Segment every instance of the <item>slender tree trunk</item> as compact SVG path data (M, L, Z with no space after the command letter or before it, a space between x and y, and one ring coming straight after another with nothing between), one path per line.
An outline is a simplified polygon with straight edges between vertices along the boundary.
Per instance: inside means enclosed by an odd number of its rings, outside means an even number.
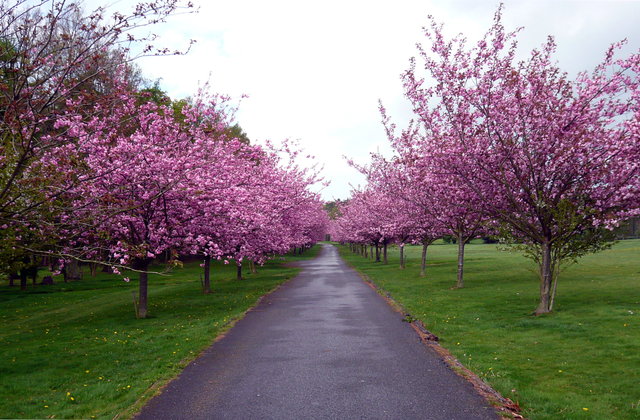
M458 246L458 262L457 281L456 288L464 288L464 280L463 276L464 266L464 254L465 242L466 242L463 238L462 234L459 234L457 238Z
M387 251L387 249L388 245L386 239L383 243L383 264L388 264Z
M420 277L425 277L426 275L426 267L427 249L429 245L429 243L425 242L423 242L421 256L421 266Z
M402 242L399 246L400 252L400 269L404 269L405 268L404 253L404 248L405 244L403 243Z
M141 271L139 274L139 283L138 306L138 317L143 319L147 317L148 305L148 275L147 271L150 263L150 259L141 259L136 263L135 267Z
M554 272L552 282L552 286L550 295L549 312L553 311L557 289L558 277L558 273Z
M373 245L369 245L369 257L370 259L374 259L374 254Z
M237 263L237 280L242 280L242 264L238 262Z
M250 261L250 269L252 274L256 274L257 272L256 265L254 261Z
M376 258L375 262L380 262L380 249L378 244L376 242Z
M542 258L540 270L540 299L539 304L535 312L536 315L547 313L551 311L550 292L553 279L553 274L551 258L551 245L547 239L542 245Z
M368 247L365 243L365 245L363 245L364 253L364 257L368 259L369 258L368 251Z
M96 263L91 263L89 264L90 272L91 277L95 277L97 274L98 264Z
M20 289L24 291L25 290L27 289L27 281L28 275L26 268L22 268L19 273L20 277Z
M204 261L204 266L203 287L203 293L206 294L210 294L211 292L210 275L210 267L211 257L207 255L206 254Z

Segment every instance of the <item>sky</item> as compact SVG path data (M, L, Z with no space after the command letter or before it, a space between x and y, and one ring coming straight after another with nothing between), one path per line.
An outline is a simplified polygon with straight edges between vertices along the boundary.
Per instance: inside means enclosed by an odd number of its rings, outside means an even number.
M192 39L196 41L187 55L138 59L144 76L158 83L174 99L192 96L202 84L208 81L214 91L242 98L236 119L252 141L295 139L323 168L322 175L331 185L318 189L325 201L348 198L351 188L364 184L364 178L349 165L346 158L365 164L371 152L390 153L378 108L381 100L391 117L400 127L411 118L411 110L403 94L400 75L408 66L409 58L416 55L416 43L425 41L421 28L428 24L428 14L444 24L446 35L465 34L471 41L479 39L490 26L499 1L477 0L367 0L288 1L284 0L193 0L199 12L172 17L168 22L153 28L159 44L178 49L186 47ZM558 44L557 59L560 67L571 75L592 68L601 61L609 44L625 38L629 41L622 54L640 51L640 0L579 1L575 0L506 0L503 21L507 30L524 27L518 39L522 57L553 34ZM124 13L137 2L128 0L114 0L109 6ZM87 0L84 6L89 9L103 1Z

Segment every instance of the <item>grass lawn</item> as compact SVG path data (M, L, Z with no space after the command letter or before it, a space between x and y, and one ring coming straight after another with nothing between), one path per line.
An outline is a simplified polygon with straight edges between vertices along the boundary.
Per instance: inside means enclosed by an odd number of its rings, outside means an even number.
M456 245L437 244L429 247L427 277L419 278L420 247L409 247L407 269L400 271L397 249L391 250L389 264L385 266L351 253L347 247L341 247L341 255L353 266L365 274L440 338L440 344L447 348L463 363L504 395L519 403L525 416L531 419L640 419L640 240L626 240L618 243L610 250L584 258L561 274L554 314L537 317L532 316L538 301L538 281L533 263L517 254L497 250L495 245L471 244L466 247L465 276L465 289L452 290L456 280Z
M190 263L166 276L151 275L149 281L149 319L135 320L132 292L137 290L137 280L126 284L119 276L103 274L91 279L87 272L82 281L65 284L61 282L51 286L30 286L28 291L22 292L16 287L0 286L0 418L112 418L117 415L129 417L163 385L210 344L262 296L296 274L300 269L284 266L279 259L258 268L258 274L247 274L244 281L235 280L235 265L212 264L212 295L201 294L199 262ZM300 256L286 256L286 262L309 258L317 254L319 246Z

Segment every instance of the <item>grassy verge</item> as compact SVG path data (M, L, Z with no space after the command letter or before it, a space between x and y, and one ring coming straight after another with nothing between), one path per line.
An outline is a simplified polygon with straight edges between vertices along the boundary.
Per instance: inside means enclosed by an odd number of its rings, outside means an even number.
M440 338L440 343L447 348L464 364L504 395L519 403L525 416L534 419L640 419L640 280L640 240L627 240L617 244L610 250L584 258L561 274L555 313L537 318L531 315L537 304L538 282L533 264L518 254L498 251L495 245L471 244L466 248L465 289L453 290L456 274L456 246L440 244L429 248L427 278L419 278L420 247L409 247L407 269L400 271L397 251L391 251L389 264L385 266L351 253L346 247L341 247L341 254L350 264L370 278Z
M203 350L262 296L300 271L278 260L270 262L242 281L235 280L235 265L216 264L212 266L212 295L201 294L199 263L191 263L167 276L150 276L149 319L137 320L134 316L132 292L137 290L137 281L126 283L118 276L101 274L92 279L87 273L84 280L68 284L58 283L52 286L32 286L26 293L3 285L0 292L0 418L110 418L123 413L126 418ZM288 262L309 258L317 254L319 246L300 256L287 256L284 260Z

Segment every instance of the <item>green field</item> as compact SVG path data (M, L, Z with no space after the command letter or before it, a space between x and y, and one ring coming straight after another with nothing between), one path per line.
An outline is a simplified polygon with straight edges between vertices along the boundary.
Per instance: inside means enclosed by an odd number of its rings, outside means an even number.
M136 280L126 284L119 276L102 274L93 279L86 273L83 280L71 283L57 283L52 286L31 286L26 293L3 284L0 289L0 418L112 418L117 415L128 418L152 395L223 332L262 296L296 274L298 269L285 266L281 258L259 268L257 274L246 274L246 280L235 281L235 265L216 264L212 266L212 295L202 295L200 281L201 269L196 261L166 276L150 275L149 319L135 320L132 293L137 287ZM286 262L309 258L319 252L317 247L301 256L286 256Z
M554 314L537 317L531 315L536 308L538 296L538 281L533 263L517 254L498 250L495 245L471 244L466 247L465 289L453 290L456 279L456 245L435 244L429 248L427 278L419 278L420 247L409 247L407 269L400 271L397 248L391 251L388 266L373 262L353 253L346 247L341 247L341 254L349 263L375 282L431 331L440 337L440 343L449 350L463 363L504 395L519 403L525 416L531 419L640 419L640 240L627 240L618 243L610 250L584 258L561 274Z

